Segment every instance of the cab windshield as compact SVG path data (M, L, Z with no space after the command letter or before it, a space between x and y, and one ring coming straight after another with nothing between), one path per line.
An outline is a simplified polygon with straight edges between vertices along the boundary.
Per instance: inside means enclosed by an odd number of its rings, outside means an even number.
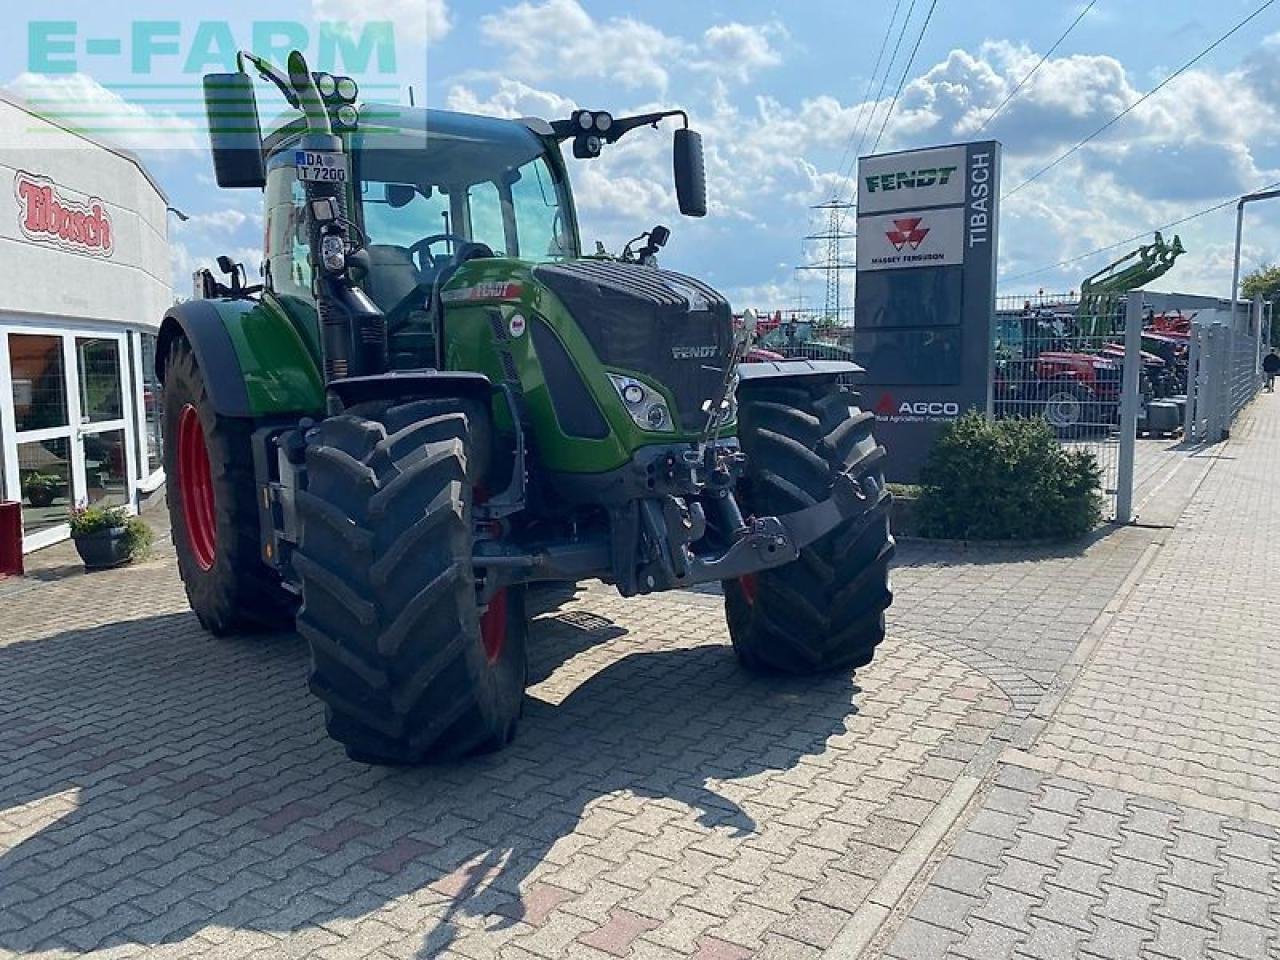
M359 222L367 243L370 269L366 290L382 310L390 311L416 288L431 282L464 243L484 243L495 255L535 262L561 261L576 256L578 251L567 187L557 167L548 161L542 141L516 123L486 120L482 129L402 131L391 137L368 135L355 145L354 189L359 199Z

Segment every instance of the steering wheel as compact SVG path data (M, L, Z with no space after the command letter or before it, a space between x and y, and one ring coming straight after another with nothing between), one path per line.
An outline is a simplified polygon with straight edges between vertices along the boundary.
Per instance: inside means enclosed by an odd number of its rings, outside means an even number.
M452 239L460 241L455 253L446 258L435 258L427 251L427 255L434 270L438 263L440 267L431 280L421 282L386 314L386 327L388 334L398 333L416 311L424 310L429 314L437 313L441 307L439 300L439 289L460 265L472 259L495 256L492 249L486 244L469 241L454 234L440 234L424 238L418 241L409 248L411 254L416 250L445 239Z
M421 273L434 272L437 268L440 258L430 252L430 246L436 243L447 242L452 242L456 250L469 242L468 238L452 233L440 233L425 237L413 243L408 249L408 253L415 261ZM420 258L425 256L425 264Z

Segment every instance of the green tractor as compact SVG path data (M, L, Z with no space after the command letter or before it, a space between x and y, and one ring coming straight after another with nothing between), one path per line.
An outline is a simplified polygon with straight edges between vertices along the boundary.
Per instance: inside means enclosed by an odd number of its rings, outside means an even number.
M414 764L499 748L513 737L526 686L527 588L599 578L627 597L721 581L733 647L749 669L799 674L863 666L883 637L891 549L881 449L839 378L858 369L845 361L738 364L748 338L734 332L729 303L706 283L656 267L665 228L651 230L641 251L583 257L561 143L588 160L633 129L681 116L674 138L674 178L682 214L706 214L701 140L679 110L622 118L580 109L564 121L508 120L358 102L352 79L311 72L300 53L290 55L287 73L246 52L234 72L203 79L219 186L265 190L264 283L249 287L239 266L220 258L225 280L197 273L198 297L171 308L161 326L157 365L164 386L165 460L177 558L188 598L203 627L218 635L295 625L311 647L311 690L325 705L328 730L357 761ZM263 138L250 68L277 88L292 108Z

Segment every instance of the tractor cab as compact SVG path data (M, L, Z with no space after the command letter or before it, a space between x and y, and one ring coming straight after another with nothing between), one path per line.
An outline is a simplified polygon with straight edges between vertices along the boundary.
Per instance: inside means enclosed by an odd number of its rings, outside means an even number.
M570 189L558 146L535 133L527 123L440 111L378 105L376 126L343 137L352 160L345 201L355 251L349 258L353 279L385 317L390 369L410 369L438 366L437 345L443 304L441 290L465 259L477 256L525 261L534 264L563 262L580 256L580 245ZM299 178L298 155L306 124L294 120L266 137L266 267L270 289L296 311L307 311L313 299L305 181Z

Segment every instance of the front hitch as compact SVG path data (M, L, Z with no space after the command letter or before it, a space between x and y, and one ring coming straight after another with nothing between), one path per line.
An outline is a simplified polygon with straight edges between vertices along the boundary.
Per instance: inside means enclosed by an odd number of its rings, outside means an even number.
M670 544L671 550L660 550L660 563L672 586L677 588L736 578L785 565L798 559L803 549L847 521L865 516L880 502L882 490L875 479L869 476L860 481L851 474L840 473L834 479L830 496L821 502L788 514L750 519L731 545L720 555L706 556L694 554L687 546L688 540L672 529L670 523L662 523L663 512L657 508L657 501L646 501L642 515L649 534L656 542Z

